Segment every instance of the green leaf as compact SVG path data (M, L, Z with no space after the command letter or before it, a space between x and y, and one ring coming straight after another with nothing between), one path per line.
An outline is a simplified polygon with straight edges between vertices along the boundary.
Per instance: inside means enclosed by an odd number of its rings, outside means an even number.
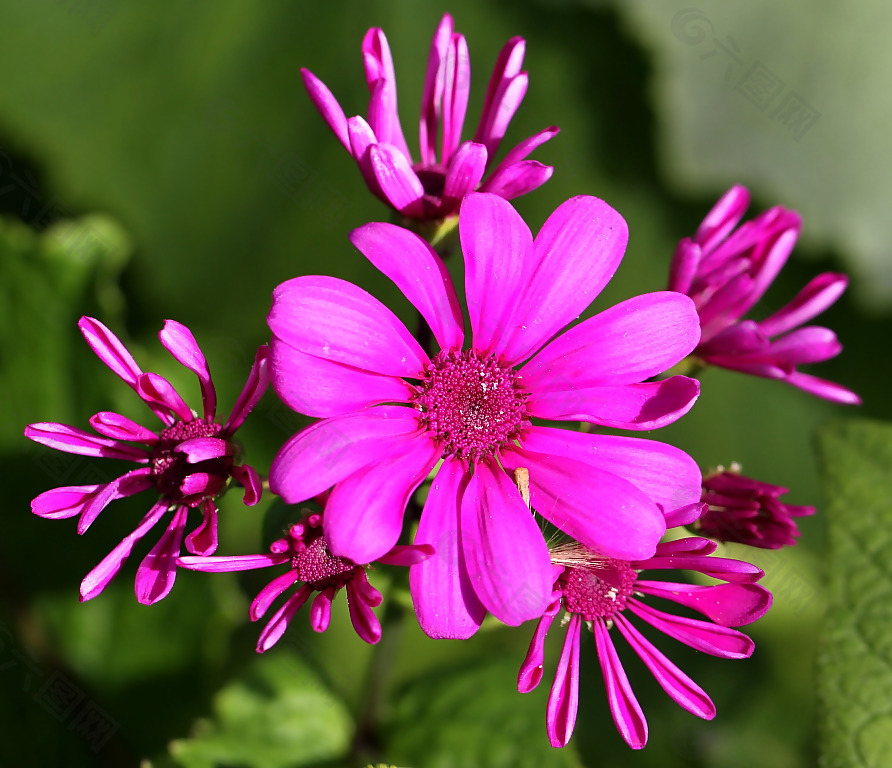
M247 768L289 768L308 765L345 756L349 748L354 726L346 708L325 686L304 660L293 653L280 649L256 659L243 674L223 688L215 698L213 719L197 721L192 737L172 742L170 749L175 761L186 768L213 768L220 765L238 765Z
M820 442L829 524L829 548L827 568L829 579L829 603L819 656L818 687L822 705L821 728L822 767L827 768L849 768L887 765L892 749L892 709L889 696L892 689L892 601L890 597L890 547L892 543L892 425L867 421L850 421L833 424L821 433Z
M545 728L545 702L548 686L529 694L519 694L516 687L518 660L500 659L426 676L413 682L396 700L393 719L388 724L389 739L385 743L384 754L398 765L422 765L428 768L483 766L490 768L546 768L550 766L571 767L580 765L573 744L561 750L550 747Z

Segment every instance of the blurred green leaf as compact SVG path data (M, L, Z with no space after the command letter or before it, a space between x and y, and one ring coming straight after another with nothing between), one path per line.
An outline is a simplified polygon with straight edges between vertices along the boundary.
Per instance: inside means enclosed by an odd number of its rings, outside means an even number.
M397 697L393 717L388 725L384 753L398 764L422 765L426 768L465 768L469 766L485 766L489 768L545 768L550 766L572 768L580 765L573 743L564 749L555 749L550 746L545 729L545 701L548 685L530 694L519 694L516 687L518 660L490 659L483 663L426 676L416 680Z
M822 704L821 727L822 765L826 768L857 768L888 765L892 747L892 591L890 587L889 554L892 543L892 425L867 421L850 421L833 424L821 432L820 442L829 524L829 603L819 655L819 692Z
M191 738L174 741L170 747L171 753L178 764L187 768L211 768L222 765L236 765L248 768L282 768L309 765L325 760L333 760L346 754L349 749L353 726L345 706L328 690L306 662L295 654L279 649L256 659L245 673L224 687L215 698L213 719L197 721Z
M127 257L129 246L126 236L116 223L104 216L91 216L75 221L60 222L42 233L35 233L22 223L0 219L0 388L4 398L0 427L0 451L23 450L22 428L30 421L79 419L72 402L71 369L72 340L77 336L76 321L81 311L91 307L114 312L120 308L115 280Z

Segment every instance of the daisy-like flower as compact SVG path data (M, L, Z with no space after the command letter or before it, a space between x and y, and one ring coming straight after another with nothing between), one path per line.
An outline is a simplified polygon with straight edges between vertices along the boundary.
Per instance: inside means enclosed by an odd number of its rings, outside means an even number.
M259 348L247 382L225 424L216 421L216 395L206 360L188 327L168 319L158 337L175 359L198 377L202 393L203 417L197 417L167 379L155 373L144 373L121 341L100 321L83 316L78 325L89 346L107 366L137 393L164 425L158 432L148 429L115 412L99 412L89 420L96 434L58 423L34 423L25 428L25 436L38 443L69 453L135 462L141 466L105 484L60 487L41 494L32 501L32 511L43 518L58 519L79 516L77 532L82 535L111 501L151 489L161 496L134 530L84 578L79 589L82 602L97 596L116 575L136 545L161 519L170 514L168 527L137 569L135 588L139 602L149 605L165 597L173 587L178 557L191 508L202 514L201 522L185 537L186 550L199 556L212 554L217 548L217 508L214 501L234 479L245 487L244 504L255 505L263 492L260 479L253 467L238 463L239 449L232 436L264 393L268 383L268 346Z
M749 193L744 187L734 186L726 193L706 216L693 238L683 238L676 249L670 271L669 288L689 295L694 301L701 320L701 340L693 355L705 363L762 377L779 379L822 398L846 404L860 404L859 396L842 386L796 370L798 365L820 362L839 355L842 347L832 330L817 326L801 326L831 306L845 290L848 280L844 274L824 273L811 280L790 303L764 320L741 319L763 296L787 260L796 242L801 225L799 214L777 206L737 227L749 204Z
M799 533L794 517L809 516L815 513L815 507L785 504L780 502L779 497L788 492L786 488L758 481L740 474L740 467L733 464L728 472L723 469L704 477L702 501L708 505L708 510L693 524L698 531L709 538L722 542L734 542L767 549L777 549L795 544Z
M367 565L360 565L347 558L335 556L329 551L322 529L323 514L310 512L297 524L291 526L284 537L270 545L271 554L206 557L184 556L179 559L179 565L188 569L209 572L240 571L289 564L288 570L275 578L260 591L250 605L249 614L252 621L261 619L277 599L298 582L303 583L277 610L261 632L256 649L259 654L268 650L282 637L290 621L313 593L317 593L311 604L310 615L311 626L317 632L324 632L329 626L332 602L339 591L345 588L352 624L359 637L369 644L376 644L381 638L381 625L373 611L382 601L381 594L369 583L366 573ZM408 566L421 562L434 553L430 546L396 546L376 560L381 564Z
M359 116L348 118L328 88L308 70L302 69L303 80L312 101L345 148L355 160L371 192L410 220L442 219L456 212L464 195L477 189L509 199L531 192L549 179L554 168L526 159L532 151L558 133L557 127L546 128L512 148L484 181L482 176L492 167L495 154L511 120L526 93L529 75L521 70L526 42L520 37L511 38L500 53L485 96L481 118L473 141L460 141L470 91L470 65L466 38L454 32L452 17L446 13L437 28L431 46L423 93L419 130L420 160L413 161L399 121L394 67L386 37L381 29L369 29L362 43L363 64L370 95L367 120Z
M409 497L436 466L414 543L433 545L437 555L412 568L410 582L421 628L434 637L467 637L474 633L487 610L511 626L540 615L551 598L551 559L542 533L508 472L526 469L533 506L554 525L604 556L633 559L651 556L667 525L693 521L700 513L701 475L693 459L674 447L643 439L582 433L532 424L532 419L563 420L636 430L652 429L674 421L689 409L700 391L697 381L680 376L646 383L689 353L699 340L697 316L689 297L671 291L634 297L559 334L597 296L619 265L627 239L626 224L617 212L596 197L577 197L563 203L548 219L535 239L513 207L497 195L474 193L463 201L458 227L465 264L465 290L473 339L466 349L461 308L444 262L422 238L393 224L371 223L352 232L352 243L405 294L429 326L440 350L429 356L393 312L358 286L332 277L300 276L275 288L269 322L272 333L272 383L280 398L296 411L323 419L288 440L272 463L270 488L292 504L334 487L325 510L325 535L332 553L359 562L373 562L398 542Z
M760 618L771 605L771 594L756 582L765 574L756 567L741 561L710 556L718 545L706 539L692 537L659 544L654 557L638 561L602 558L575 544L558 547L553 553L556 577L551 602L540 619L518 676L518 688L522 693L535 689L543 676L545 638L559 612L566 612L562 624L567 629L547 706L546 729L552 746L565 747L573 734L578 708L580 643L583 625L592 631L611 712L620 735L634 750L646 746L647 722L630 685L610 634L614 628L622 635L669 696L684 709L706 720L715 716L715 707L705 692L660 651L630 622L631 615L686 645L715 656L732 659L748 658L755 648L749 637L729 627L743 626ZM693 570L726 583L708 586L641 579L642 570ZM651 606L644 598L665 599L706 616L710 621L674 615Z

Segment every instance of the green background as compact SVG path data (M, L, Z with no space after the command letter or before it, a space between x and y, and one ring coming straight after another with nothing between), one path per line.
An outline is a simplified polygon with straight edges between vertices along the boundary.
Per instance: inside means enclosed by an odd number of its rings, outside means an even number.
M80 578L136 524L146 500L117 501L84 537L76 537L73 521L51 522L30 515L29 499L51 486L111 479L116 468L34 447L21 436L25 423L53 420L80 426L97 410L117 410L147 424L144 406L88 351L75 326L82 313L100 317L125 339L143 367L169 375L195 403L198 386L164 355L155 335L167 317L189 325L210 362L224 412L236 398L260 342L273 286L297 274L332 274L359 283L409 318L408 307L346 241L351 228L388 217L303 92L298 70L305 65L329 85L349 115L364 112L367 97L358 46L368 26L384 27L395 57L404 130L412 148L429 39L444 8L427 2L137 2L130 0L5 1L0 7L0 211L0 386L0 444L9 488L0 548L0 765L135 765L142 759L193 766L359 765L362 758L403 765L808 766L817 761L815 661L827 579L823 504L813 450L814 433L828 419L853 413L774 382L706 371L701 399L688 417L653 436L686 448L704 468L739 460L748 475L791 488L789 502L822 506L820 515L803 521L800 545L781 554L728 549L763 566L776 606L752 631L758 650L749 662L721 662L666 641L667 652L714 696L719 718L706 724L677 709L634 662L627 665L652 727L648 749L632 754L618 737L609 718L592 642L584 647L579 721L572 750L551 751L544 733L545 686L530 696L517 695L513 681L532 629L490 628L465 643L433 642L406 619L388 649L393 654L376 739L348 757L357 714L363 708L371 651L354 636L340 598L329 633L316 637L300 613L285 641L259 660L252 651L259 627L246 623L246 606L266 577L181 574L172 596L150 609L136 604L131 585L139 550L103 595L83 606L76 599ZM508 133L507 145L552 124L563 131L534 155L557 168L550 183L515 203L535 231L557 204L574 194L597 194L623 213L631 232L626 259L593 311L637 293L664 288L671 251L732 182L751 186L755 212L778 203L804 212L803 241L755 316L770 315L820 270L850 271L854 286L820 321L838 331L846 352L815 371L861 393L860 415L888 420L889 228L885 6L864 3L857 14L796 4L679 4L462 0L449 7L470 46L472 75L471 126L499 48L512 34L526 37L530 90ZM269 394L239 433L252 463L264 472L282 441L303 423ZM262 552L264 506L249 510L228 497L220 553ZM818 115L801 136L773 111L793 92ZM746 78L765 69L782 85L772 103L755 102ZM110 736L105 742L76 719L88 710L104 717Z

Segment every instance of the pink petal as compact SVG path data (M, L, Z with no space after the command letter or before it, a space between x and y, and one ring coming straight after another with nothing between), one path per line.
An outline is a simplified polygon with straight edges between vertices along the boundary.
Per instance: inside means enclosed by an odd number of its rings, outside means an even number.
M186 440L174 446L173 450L185 455L187 463L193 464L201 462L235 455L236 447L232 442L220 438L210 437L200 437Z
M376 644L381 639L381 626L371 606L380 604L380 594L369 585L364 571L360 570L354 578L349 581L346 586L348 604L351 621L358 636L364 641L370 644ZM367 589L372 591L377 597L377 602L370 603L361 585L362 581Z
M659 556L639 561L636 566L645 569L681 569L694 570L717 579L737 583L754 583L763 577L764 573L755 565L734 559L683 554L666 556Z
M403 517L410 496L425 478L441 456L441 448L431 440L422 437L414 440L401 440L400 450L364 467L335 485L326 504L323 526L329 549L334 555L348 558L361 565L371 563L392 549L401 534Z
M634 695L623 667L608 632L602 620L593 623L593 627L598 657L604 680L611 713L619 733L631 748L640 749L646 745L648 734L647 724L640 706Z
M371 146L377 144L378 140L368 123L360 116L353 116L347 122L347 127L352 155L356 160L360 171L369 189L385 204L390 204L376 180L369 153Z
M835 333L829 329L818 326L806 326L792 331L772 342L769 348L764 355L766 362L774 361L782 365L791 366L825 361L839 354L842 350L842 346L838 340Z
M684 238L677 245L671 262L667 289L690 295L693 282L697 273L701 257L701 247L688 238Z
M167 511L168 505L166 501L161 500L148 512L136 529L122 540L82 581L80 587L80 601L84 602L98 595L102 591L118 572L131 553L134 546L161 518Z
M637 592L667 599L698 611L714 622L723 626L737 627L752 623L765 614L772 604L772 596L764 587L754 584L735 584L697 585L659 581L639 580L634 583Z
M194 417L192 411L173 386L161 375L149 372L141 375L138 380L136 390L140 397L151 406L156 407L166 408L184 421L191 421Z
M689 411L699 395L699 381L682 376L674 376L661 381L617 386L602 386L554 391L535 392L528 402L532 416L552 420L581 420L607 427L634 430L650 430L670 424Z
M557 614L561 609L560 593L552 595L553 601L548 607L538 622L535 632L531 640L527 654L519 669L518 678L518 691L522 693L528 693L537 687L543 675L544 655L544 645L547 634Z
M249 570L287 563L291 560L290 554L261 554L255 555L221 556L214 557L202 556L185 556L178 558L177 565L186 569L211 573Z
M32 513L47 519L64 519L80 514L85 505L91 501L99 490L105 487L104 485L87 485L83 486L75 486L59 487L42 493L33 499L31 503Z
M113 439L98 437L80 429L57 423L46 422L28 425L24 431L24 436L38 443L60 451L81 455L120 459L145 463L148 459L145 449L130 446Z
M501 49L488 84L475 141L483 141L485 137L492 133L492 125L496 117L495 113L504 101L504 95L506 84L511 82L521 72L525 50L525 40L520 37L512 37ZM497 148L498 140L491 149L493 154ZM518 105L514 105L515 111Z
M301 352L375 373L394 376L418 377L428 360L424 352L399 319L378 300L351 283L331 277L309 276L295 278L281 284L274 290L272 308L267 320L273 334Z
M369 147L369 160L372 173L386 199L398 211L408 217L421 217L424 212L423 202L424 189L407 156L388 143L378 143Z
M377 406L355 414L323 420L294 435L280 450L273 461L270 472L271 490L292 504L312 498L365 466L402 455L404 448L419 432L417 413L413 409L394 406Z
M559 463L565 458L591 465L599 470L622 478L643 492L666 512L700 502L702 478L699 467L693 459L683 451L668 444L639 438L592 434L546 427L533 427L525 432L522 444L525 449L549 456L552 462Z
M550 555L541 530L508 475L497 465L491 466L489 462L481 462L476 467L461 500L461 546L471 584L482 604L503 623L513 626L542 615L550 602L553 582Z
M847 275L834 273L824 273L812 279L788 305L759 323L759 329L767 336L772 337L792 329L810 320L834 304L845 290L848 284Z
M480 186L480 191L497 195L507 201L524 195L536 189L550 179L553 174L554 169L537 161L529 160L508 165L503 162L489 178Z
M802 372L795 371L785 378L786 382L809 393L833 402L852 405L861 405L861 399L856 393L840 385Z
M261 497L262 493L262 481L257 471L252 467L248 465L243 465L239 466L234 466L231 470L232 477L246 488L242 501L245 506L253 506L257 504Z
M116 374L130 386L135 389L137 380L142 372L132 356L120 340L106 326L96 319L84 316L78 321L78 327L90 347L103 362Z
M474 349L483 352L494 351L506 334L511 332L510 319L517 308L518 294L522 291L525 264L531 257L533 249L532 235L523 220L510 204L496 196L479 193L468 195L463 202L459 218L459 230L465 265L465 285L469 315L472 328Z
M272 343L271 375L275 392L284 403L297 412L314 417L329 417L346 415L380 403L409 401L415 389L401 378L374 373L300 352L274 335Z
M331 605L337 590L330 587L316 595L311 604L310 613L310 623L313 630L319 633L326 631L330 624L331 610Z
M440 347L446 349L462 346L464 336L461 309L449 274L442 260L422 238L406 229L387 223L371 223L352 231L350 241L377 269L390 278L429 324Z
M429 545L396 545L387 553L378 559L378 563L389 565L402 566L407 567L419 564L435 555L435 550L433 546Z
M159 336L163 345L173 356L181 364L196 375L199 380L202 394L204 416L207 421L214 421L216 409L216 394L206 360L191 331L185 326L173 320L167 320Z
M301 74L304 85L315 106L340 141L349 153L351 150L347 132L347 120L343 110L328 88L314 75L308 70L302 67Z
M287 600L277 611L266 625L260 634L256 648L257 653L262 653L268 650L279 640L286 630L289 622L306 601L312 591L308 586L304 585L301 589Z
M445 75L443 70L448 48L451 42L453 33L453 20L447 12L442 18L434 34L430 49L423 91L419 132L422 165L434 165L437 161L436 151L438 131L442 114L442 103Z
M296 569L290 569L284 573L276 577L261 589L249 607L249 616L252 621L256 621L264 615L274 601L294 584L298 581L298 573ZM312 589L304 585L299 592L306 592L304 599L311 593ZM227 570L243 570L243 568L227 568ZM268 556L271 560L275 555ZM232 562L237 558L230 558ZM260 556L248 556L256 558ZM189 558L181 558L185 561ZM244 558L238 558L241 562Z
M700 322L693 303L688 296L673 292L659 292L634 297L596 315L566 331L546 347L521 369L525 387L532 392L564 391L579 388L637 383L666 371L690 353L699 343Z
M509 469L524 467L529 470L532 506L540 514L577 541L603 556L627 560L634 560L651 555L665 530L662 514L656 504L626 480L585 463L563 458L556 462L553 457L520 449L502 452L502 464Z
M187 507L181 506L176 511L166 531L140 564L136 574L135 589L138 601L145 605L151 605L167 596L173 587L176 575L176 562L180 552L188 511Z
M659 684L674 701L687 711L699 717L709 720L713 719L716 713L715 706L704 691L640 633L635 627L628 622L621 613L615 617L616 626L654 676Z
M568 744L574 729L578 710L580 638L581 618L579 614L573 613L570 618L554 680L549 697L546 713L547 730L552 747L563 747Z
M446 55L442 66L443 82L441 127L442 125L441 161L444 165L451 164L452 156L459 144L467 108L470 88L470 69L468 49L464 36L454 33L446 50Z
M691 647L718 657L737 659L750 657L754 649L754 643L744 634L735 630L699 620L675 616L655 609L642 603L636 599L631 599L627 604L628 609L658 630Z
M747 189L743 186L735 185L723 195L706 216L695 234L694 241L706 250L712 250L719 243L724 240L739 222L749 205L750 197Z
M269 367L270 347L266 345L261 345L255 355L255 359L249 374L248 379L237 400L230 415L223 428L223 433L230 436L240 427L244 420L257 404L265 392L269 383L270 374Z
M410 585L415 612L421 629L432 638L467 639L477 631L485 615L485 609L475 594L468 577L460 540L459 510L468 475L461 463L453 459L446 459L434 479L427 497L415 537L415 545L434 546L435 556L410 568Z
M124 440L142 442L150 444L156 443L158 439L157 434L150 430L117 413L109 412L100 412L90 418L90 424L93 429L104 436L117 440Z
M208 499L201 504L203 517L202 522L186 538L185 545L187 551L195 555L202 556L213 555L218 545L218 520L217 509L212 500Z
M511 336L496 350L510 364L516 364L533 354L560 330L580 314L600 292L612 276L621 261L628 237L626 222L613 208L595 197L579 196L564 202L550 216L535 239L534 254L527 260L523 290L514 298L518 308L512 320Z
M83 508L77 527L78 534L83 534L98 516L112 501L139 493L153 486L154 482L149 468L133 470L103 486Z
M551 126L521 141L510 150L496 168L485 185L489 187L500 173L506 171L509 167L523 165L522 161L526 159L531 152L557 135L561 130L556 126Z
M487 161L486 149L482 145L471 142L465 142L459 146L457 151L451 156L446 173L442 198L442 205L445 210L454 210L467 195L478 187L483 176Z
M398 112L396 78L389 45L383 31L375 27L368 30L363 40L362 49L367 84L371 93L371 97L368 110L368 122L381 141L394 145L407 158L411 157L401 127Z

